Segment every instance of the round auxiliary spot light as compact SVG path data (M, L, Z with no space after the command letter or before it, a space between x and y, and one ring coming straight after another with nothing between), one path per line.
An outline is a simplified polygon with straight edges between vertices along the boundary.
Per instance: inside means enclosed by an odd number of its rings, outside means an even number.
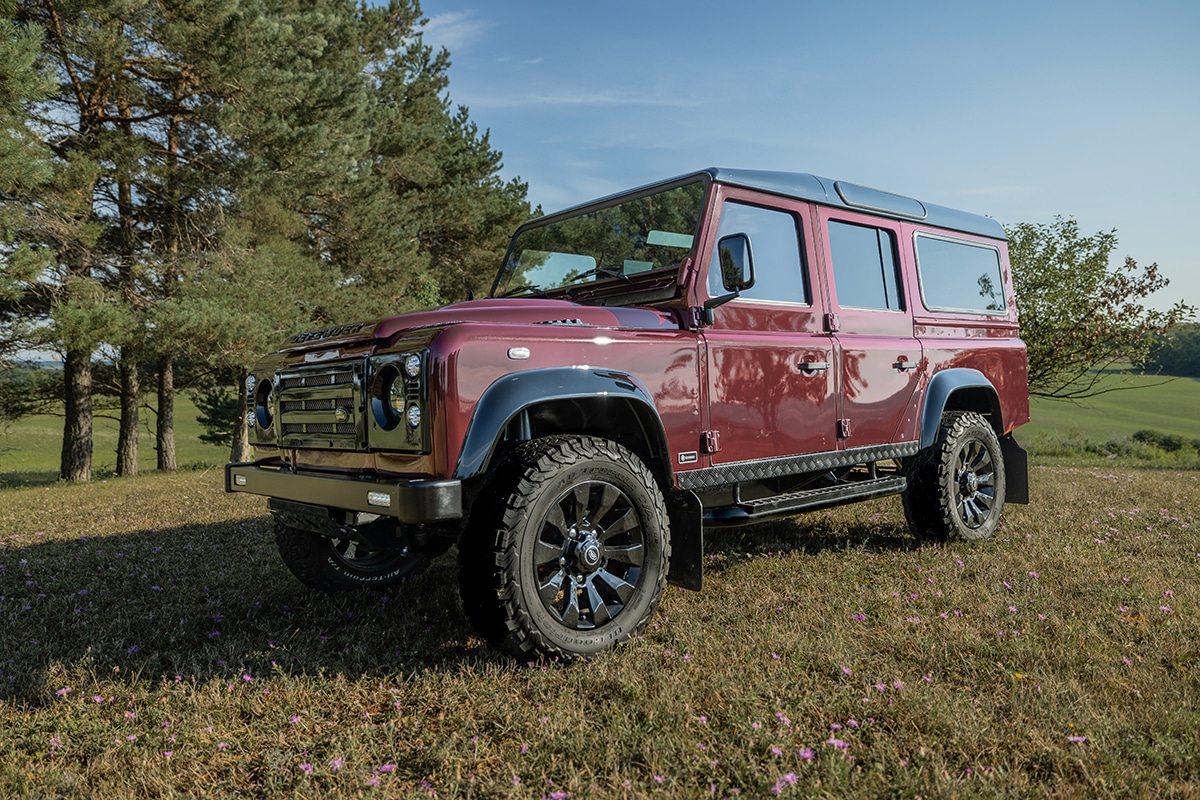
M245 383L245 387L247 395L252 397L254 395L256 384L256 379L255 375L251 374L247 376Z
M415 429L420 426L422 414L420 407L414 404L408 407L406 414L407 421L410 427Z
M404 372L411 378L415 378L420 374L421 368L421 360L418 355L412 354L407 357L404 362Z

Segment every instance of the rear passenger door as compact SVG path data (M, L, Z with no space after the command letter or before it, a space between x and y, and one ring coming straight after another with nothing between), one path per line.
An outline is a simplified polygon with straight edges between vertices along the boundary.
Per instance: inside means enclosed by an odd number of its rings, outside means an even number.
M830 311L835 315L832 325L838 345L838 429L842 447L850 448L902 441L914 427L905 416L924 369L920 342L914 336L912 311L905 279L906 255L899 222L823 207L818 215Z

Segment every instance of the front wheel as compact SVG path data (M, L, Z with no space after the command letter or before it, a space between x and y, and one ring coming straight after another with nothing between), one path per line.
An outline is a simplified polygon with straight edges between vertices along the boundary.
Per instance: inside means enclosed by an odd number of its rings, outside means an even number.
M328 592L346 592L364 588L383 589L393 586L403 579L424 571L430 563L427 557L406 547L400 550L384 550L349 539L338 539L295 528L276 520L276 540L279 551L287 567L300 581L313 588Z
M935 443L905 463L905 472L910 484L903 497L904 508L911 531L918 537L938 541L950 539L982 540L991 538L998 526L1004 503L1006 485L1002 452L995 430L981 415L973 412L948 412L942 417Z
M492 489L476 501L472 520L460 545L460 588L466 613L479 633L499 649L517 658L537 654L568 660L595 655L644 630L664 590L670 549L668 520L664 499L652 474L636 455L609 440L583 436L554 436L521 444L496 473Z

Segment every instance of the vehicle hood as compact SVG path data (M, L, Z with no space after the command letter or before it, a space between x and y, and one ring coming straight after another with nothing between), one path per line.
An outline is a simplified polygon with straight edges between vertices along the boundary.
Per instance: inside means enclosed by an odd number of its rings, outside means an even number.
M390 339L404 332L460 324L528 325L532 324L661 330L677 330L680 326L674 315L663 310L640 307L608 307L583 305L564 300L522 297L518 298L495 298L464 302L437 309L394 316L379 320L342 324L289 336L280 351L292 352Z

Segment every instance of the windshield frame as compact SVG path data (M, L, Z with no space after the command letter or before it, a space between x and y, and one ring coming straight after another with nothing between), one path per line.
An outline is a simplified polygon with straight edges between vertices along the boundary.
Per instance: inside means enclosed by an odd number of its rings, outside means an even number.
M489 293L489 298L534 296L583 301L602 296L606 298L632 293L639 299L645 298L648 288L656 299L670 299L678 293L680 270L671 271L661 268L638 273L611 276L597 275L596 280L573 284L567 283L548 289L532 286L517 294L503 294L522 287L509 285L516 262L514 252L522 236L532 230L557 224L691 184L701 184L702 193L696 209L697 219L690 250L680 255L679 264L680 268L695 257L711 200L713 181L709 172L697 172L607 196L543 216L521 225L511 238L502 263Z

